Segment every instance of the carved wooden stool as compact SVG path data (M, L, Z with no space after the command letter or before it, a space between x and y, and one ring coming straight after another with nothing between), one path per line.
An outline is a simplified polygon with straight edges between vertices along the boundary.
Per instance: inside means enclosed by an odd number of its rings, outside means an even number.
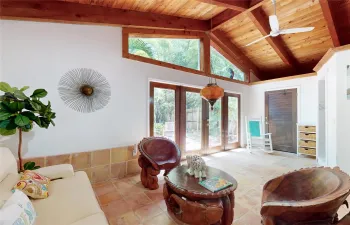
M206 189L197 183L200 181L193 176L186 174L187 166L183 166L175 167L165 178L167 184L164 184L163 195L169 212L174 214L177 219L185 223L193 225L213 225L211 224L231 225L234 217L234 192L237 187L237 183L235 179L223 171L210 167L207 168L207 176L208 178L216 176L227 180L234 184L233 186L214 193Z
M181 152L176 144L172 141L166 138L160 137L148 137L150 138L145 138L139 143L138 147L140 154L138 161L139 165L142 169L141 174L141 181L144 186L145 187L152 190L159 188L157 175L160 173L160 170L165 170L164 176L172 169L179 165L181 157Z
M261 213L263 225L295 225L293 224L304 225L315 224L320 225L343 224L350 220L346 218L339 223L337 212L341 205L346 203L346 199L350 193L350 177L338 168L311 168L303 169L289 173L271 180L264 185L263 192Z

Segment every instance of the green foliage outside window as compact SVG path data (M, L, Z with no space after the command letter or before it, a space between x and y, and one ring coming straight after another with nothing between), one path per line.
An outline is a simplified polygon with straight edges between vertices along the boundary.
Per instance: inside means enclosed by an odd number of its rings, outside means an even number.
M235 66L216 50L212 47L211 48L211 68L212 74L213 74L233 79L237 80L244 81L245 78L244 73Z
M140 56L181 66L197 70L200 68L200 41L197 39L183 39L161 38L129 38L129 53ZM212 74L242 81L245 79L244 73L240 70L211 46L211 68Z
M165 62L193 69L198 70L200 65L199 60L200 49L199 44L200 43L198 39L178 39L156 38L129 38L129 53L132 54Z

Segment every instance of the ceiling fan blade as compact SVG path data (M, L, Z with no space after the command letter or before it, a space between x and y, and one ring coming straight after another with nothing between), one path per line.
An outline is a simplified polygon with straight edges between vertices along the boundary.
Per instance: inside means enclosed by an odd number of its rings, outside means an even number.
M295 33L308 32L313 30L315 28L313 27L305 27L303 28L293 28L281 30L279 33L282 34L290 34Z
M246 45L246 47L256 43L270 36L271 35L267 35L254 41Z
M269 22L271 30L271 31L275 33L279 31L279 24L278 19L276 15L271 15L273 16L269 16Z

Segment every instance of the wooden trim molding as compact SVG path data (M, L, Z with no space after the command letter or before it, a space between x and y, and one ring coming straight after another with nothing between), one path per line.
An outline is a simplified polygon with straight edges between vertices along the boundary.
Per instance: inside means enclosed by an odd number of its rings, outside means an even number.
M206 21L179 17L152 13L112 8L87 4L83 4L61 1L33 0L0 0L0 18L5 19L24 20L37 21L56 22L78 24L85 24L106 25L117 26L140 27L185 30L206 31L210 29L210 24Z
M334 48L330 48L314 68L313 70L317 72L321 69L324 64L337 52L343 51L346 50L350 50L350 44L346 45Z
M298 75L285 77L274 79L261 81L253 82L249 84L250 86L255 85L264 84L266 83L277 82L289 80L304 78L308 77L317 76L317 73L315 72L311 73L310 73Z

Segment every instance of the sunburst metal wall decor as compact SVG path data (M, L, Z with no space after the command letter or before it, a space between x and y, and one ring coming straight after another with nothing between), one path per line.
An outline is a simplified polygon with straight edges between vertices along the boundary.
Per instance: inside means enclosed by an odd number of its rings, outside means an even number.
M72 70L68 72L60 79L58 87L59 94L64 103L74 110L80 112L85 113L89 113L101 109L107 105L110 99L111 93L110 86L108 82L105 77L98 72L92 69L84 68L78 68Z

